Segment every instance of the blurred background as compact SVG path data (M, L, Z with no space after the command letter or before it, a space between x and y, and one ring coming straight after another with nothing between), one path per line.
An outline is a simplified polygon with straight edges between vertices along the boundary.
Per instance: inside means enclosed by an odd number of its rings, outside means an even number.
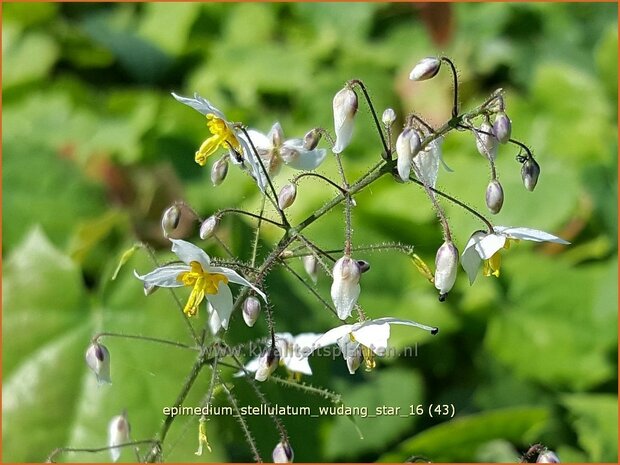
M473 108L499 87L504 88L514 136L530 145L543 170L535 193L524 190L514 147L500 146L497 165L507 199L494 224L544 229L573 242L568 247L522 243L505 253L501 278L479 278L471 288L463 272L447 302L438 303L436 290L417 272L410 259L400 253L358 253L373 266L363 277L360 302L371 317L395 316L441 327L436 338L410 328L393 328L390 343L398 352L414 346L418 355L380 360L376 370L349 375L342 359L311 358L315 374L304 381L341 393L346 405L367 407L454 404L455 418L421 416L356 419L357 426L347 417L283 417L297 461L404 461L418 455L432 461L515 461L533 442L542 442L566 461L617 462L617 4L368 4L202 4L194 3L102 4L4 4L2 24L3 224L3 462L42 462L55 447L104 447L109 420L126 408L134 440L152 438L162 423L161 409L172 404L192 363L193 352L133 340L104 339L111 353L113 385L98 387L83 359L91 335L106 330L188 341L170 294L159 292L147 298L131 270L148 271L153 265L138 251L112 281L120 255L137 240L152 244L164 260L172 259L158 224L162 210L176 200L186 200L204 217L223 207L260 208L260 195L250 179L232 166L227 180L214 189L208 170L193 163L194 151L209 134L202 116L170 97L172 91L187 95L200 92L234 120L265 132L279 120L287 138L300 137L316 125L332 129L331 100L349 78L363 79L379 113L392 106L400 117L413 109L437 127L450 117L451 75L444 68L434 80L415 84L406 78L418 59L440 53L451 57L459 69L462 108ZM386 176L358 196L354 216L354 245L399 241L413 246L429 264L443 239L425 195L415 186L398 184ZM166 461L249 461L252 457L234 418L211 416L207 428L213 452L197 457L197 417L178 417L168 437L163 454ZM278 331L323 332L338 323L295 278L276 268L267 281ZM470 134L457 133L445 138L442 155L454 173L440 169L438 186L483 212L488 171ZM353 141L343 158L350 179L360 176L379 159L381 146L365 103L361 103ZM307 230L309 237L328 250L342 247L342 211L338 208ZM308 180L300 184L297 203L290 209L293 221L300 221L331 197L324 187ZM249 255L253 222L226 217L220 235L242 259ZM266 382L263 388L272 403L308 406L330 405L327 399ZM268 461L279 436L269 418L248 417L263 459ZM479 223L463 211L446 204L457 245L461 251ZM235 343L267 334L264 320L250 330L236 314L227 337ZM247 384L222 371L242 406L260 404ZM211 372L205 368L185 405L196 406L206 391ZM108 453L61 455L59 461L109 461ZM266 227L260 239L263 257L279 232ZM329 277L320 275L316 290L329 299ZM329 157L318 172L336 177L335 161ZM211 255L225 256L216 243L198 241ZM197 241L196 224L183 226L183 237ZM285 167L275 183L282 186L295 173ZM136 460L131 450L124 450L120 460ZM228 405L219 391L214 405ZM204 325L204 311L195 324Z

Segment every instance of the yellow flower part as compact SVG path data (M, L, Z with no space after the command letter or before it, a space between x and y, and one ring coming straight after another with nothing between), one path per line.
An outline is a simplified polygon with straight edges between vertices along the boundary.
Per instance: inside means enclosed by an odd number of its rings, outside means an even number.
M190 264L190 271L180 273L176 278L186 286L193 288L184 309L184 313L189 316L193 316L197 313L198 307L204 299L206 294L217 294L219 283L228 284L228 278L222 274L205 272L199 262L193 261Z
M483 275L486 277L492 276L499 277L500 275L501 258L500 254L501 248L493 255L488 259L483 261ZM516 239L507 238L503 247L503 249L509 249L512 242L517 243L520 241Z
M372 371L376 366L376 362L375 357L373 351L369 348L363 345L362 346L362 352L365 364L365 370L368 372Z
M208 440L206 426L206 419L202 418L199 421L199 430L198 437L199 445L195 455L201 456L203 453L203 444L210 453L212 450Z
M240 144L233 132L228 125L223 119L217 117L213 114L206 115L208 121L207 126L209 130L213 135L204 141L195 155L195 161L201 166L205 165L208 157L214 153L219 147L223 147L227 149L230 147L240 152L241 148Z

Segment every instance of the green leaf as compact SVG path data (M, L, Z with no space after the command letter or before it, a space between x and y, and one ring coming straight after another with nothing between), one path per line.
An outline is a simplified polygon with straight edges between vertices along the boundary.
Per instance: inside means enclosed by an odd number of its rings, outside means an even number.
M478 448L491 440L503 439L513 443L526 443L533 440L539 432L543 430L550 417L550 413L547 409L538 407L518 407L498 410L458 417L428 429L398 445L395 450L380 457L379 462L401 462L412 456L423 456L434 462L456 462L473 461Z
M579 444L588 453L590 462L606 462L615 463L618 459L618 396L602 394L575 394L563 396L563 403L570 412L573 424L578 436Z
M58 58L59 52L56 42L47 34L39 32L35 33L20 34L11 29L15 26L8 25L3 28L3 56L2 60L3 68L3 89L41 79L47 76Z

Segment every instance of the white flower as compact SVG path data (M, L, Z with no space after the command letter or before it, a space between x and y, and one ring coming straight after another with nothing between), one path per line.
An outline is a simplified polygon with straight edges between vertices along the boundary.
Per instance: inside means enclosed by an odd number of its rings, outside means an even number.
M420 150L413 159L413 171L418 180L429 186L435 188L440 163L441 161L443 164L441 147L442 138L431 141L421 152ZM447 171L451 171L445 164L444 165Z
M130 427L125 412L123 414L116 416L110 421L108 429L108 445L110 448L110 454L113 462L117 462L120 457L121 451L120 447L115 447L129 442L130 438Z
M357 261L348 256L344 256L335 263L333 270L333 280L331 288L331 296L339 318L343 321L350 316L361 292L360 282L361 271Z
M434 283L440 294L439 298L443 301L448 293L452 288L456 280L458 263L458 250L451 241L445 241L437 251L435 263L436 269L434 277Z
M414 156L420 151L420 138L416 131L411 128L405 128L399 135L396 142L397 162L397 169L401 180L405 182L408 181L412 163Z
M273 450L272 454L273 462L276 463L292 463L294 458L294 453L288 441L280 441Z
M333 103L334 124L336 137L336 142L332 150L337 154L341 153L349 144L352 137L354 125L354 118L358 108L358 101L356 93L348 87L344 87L334 96Z
M314 333L302 333L296 336L289 333L275 333L276 343L276 347L279 353L280 357L279 363L285 367L290 373L297 374L312 375L312 371L308 362L308 357L312 350L313 344L321 335ZM252 373L257 372L260 366L260 357L256 357L250 361L245 366L245 370ZM243 371L239 371L237 375L243 375Z
M231 268L211 266L209 256L200 248L188 242L177 239L170 239L172 243L172 250L184 264L173 264L161 267L145 275L141 276L134 272L137 278L148 284L160 287L178 287L187 286L193 288L183 311L190 317L196 314L199 306L205 298L212 306L223 328L227 328L233 307L232 293L227 283L231 282L250 287L255 291L266 301L265 294Z
M429 331L433 334L438 333L438 328L431 327L408 320L403 320L390 317L375 319L359 323L343 325L330 330L314 341L312 351L334 344L338 344L351 374L353 374L359 365L362 357L365 361L367 371L375 367L374 355L381 356L385 354L390 333L390 324L396 324L417 327Z
M469 240L465 248L461 257L461 263L469 278L470 284L474 282L481 264L483 261L483 274L486 276L494 276L498 277L500 273L501 258L499 252L502 248L509 249L511 241L526 240L537 242L552 242L566 245L568 242L558 237L543 231L521 227L516 227L494 226L494 232L490 234L482 231L478 231L473 234Z
M255 373L255 380L262 382L266 380L273 372L277 367L281 358L277 349L269 348L261 355L258 359L257 367Z
M280 125L277 121L272 127L269 133L265 135L257 131L252 129L248 131L249 136L266 168L270 175L274 175L278 173L283 163L292 168L298 170L314 170L322 163L326 156L327 152L325 149L319 149L307 150L304 146L304 139L296 139L284 140L284 135Z
M86 362L88 366L95 374L99 385L106 384L106 383L111 384L110 369L110 355L108 350L104 345L94 341L88 348L85 355Z

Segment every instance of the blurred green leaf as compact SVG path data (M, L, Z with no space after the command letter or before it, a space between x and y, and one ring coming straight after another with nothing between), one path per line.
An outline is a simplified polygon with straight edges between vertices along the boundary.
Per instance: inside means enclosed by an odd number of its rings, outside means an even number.
M4 89L21 84L32 82L46 77L58 59L59 52L57 44L51 36L42 32L23 34L16 32L10 24L3 27L3 55L2 60L3 70L2 77Z

